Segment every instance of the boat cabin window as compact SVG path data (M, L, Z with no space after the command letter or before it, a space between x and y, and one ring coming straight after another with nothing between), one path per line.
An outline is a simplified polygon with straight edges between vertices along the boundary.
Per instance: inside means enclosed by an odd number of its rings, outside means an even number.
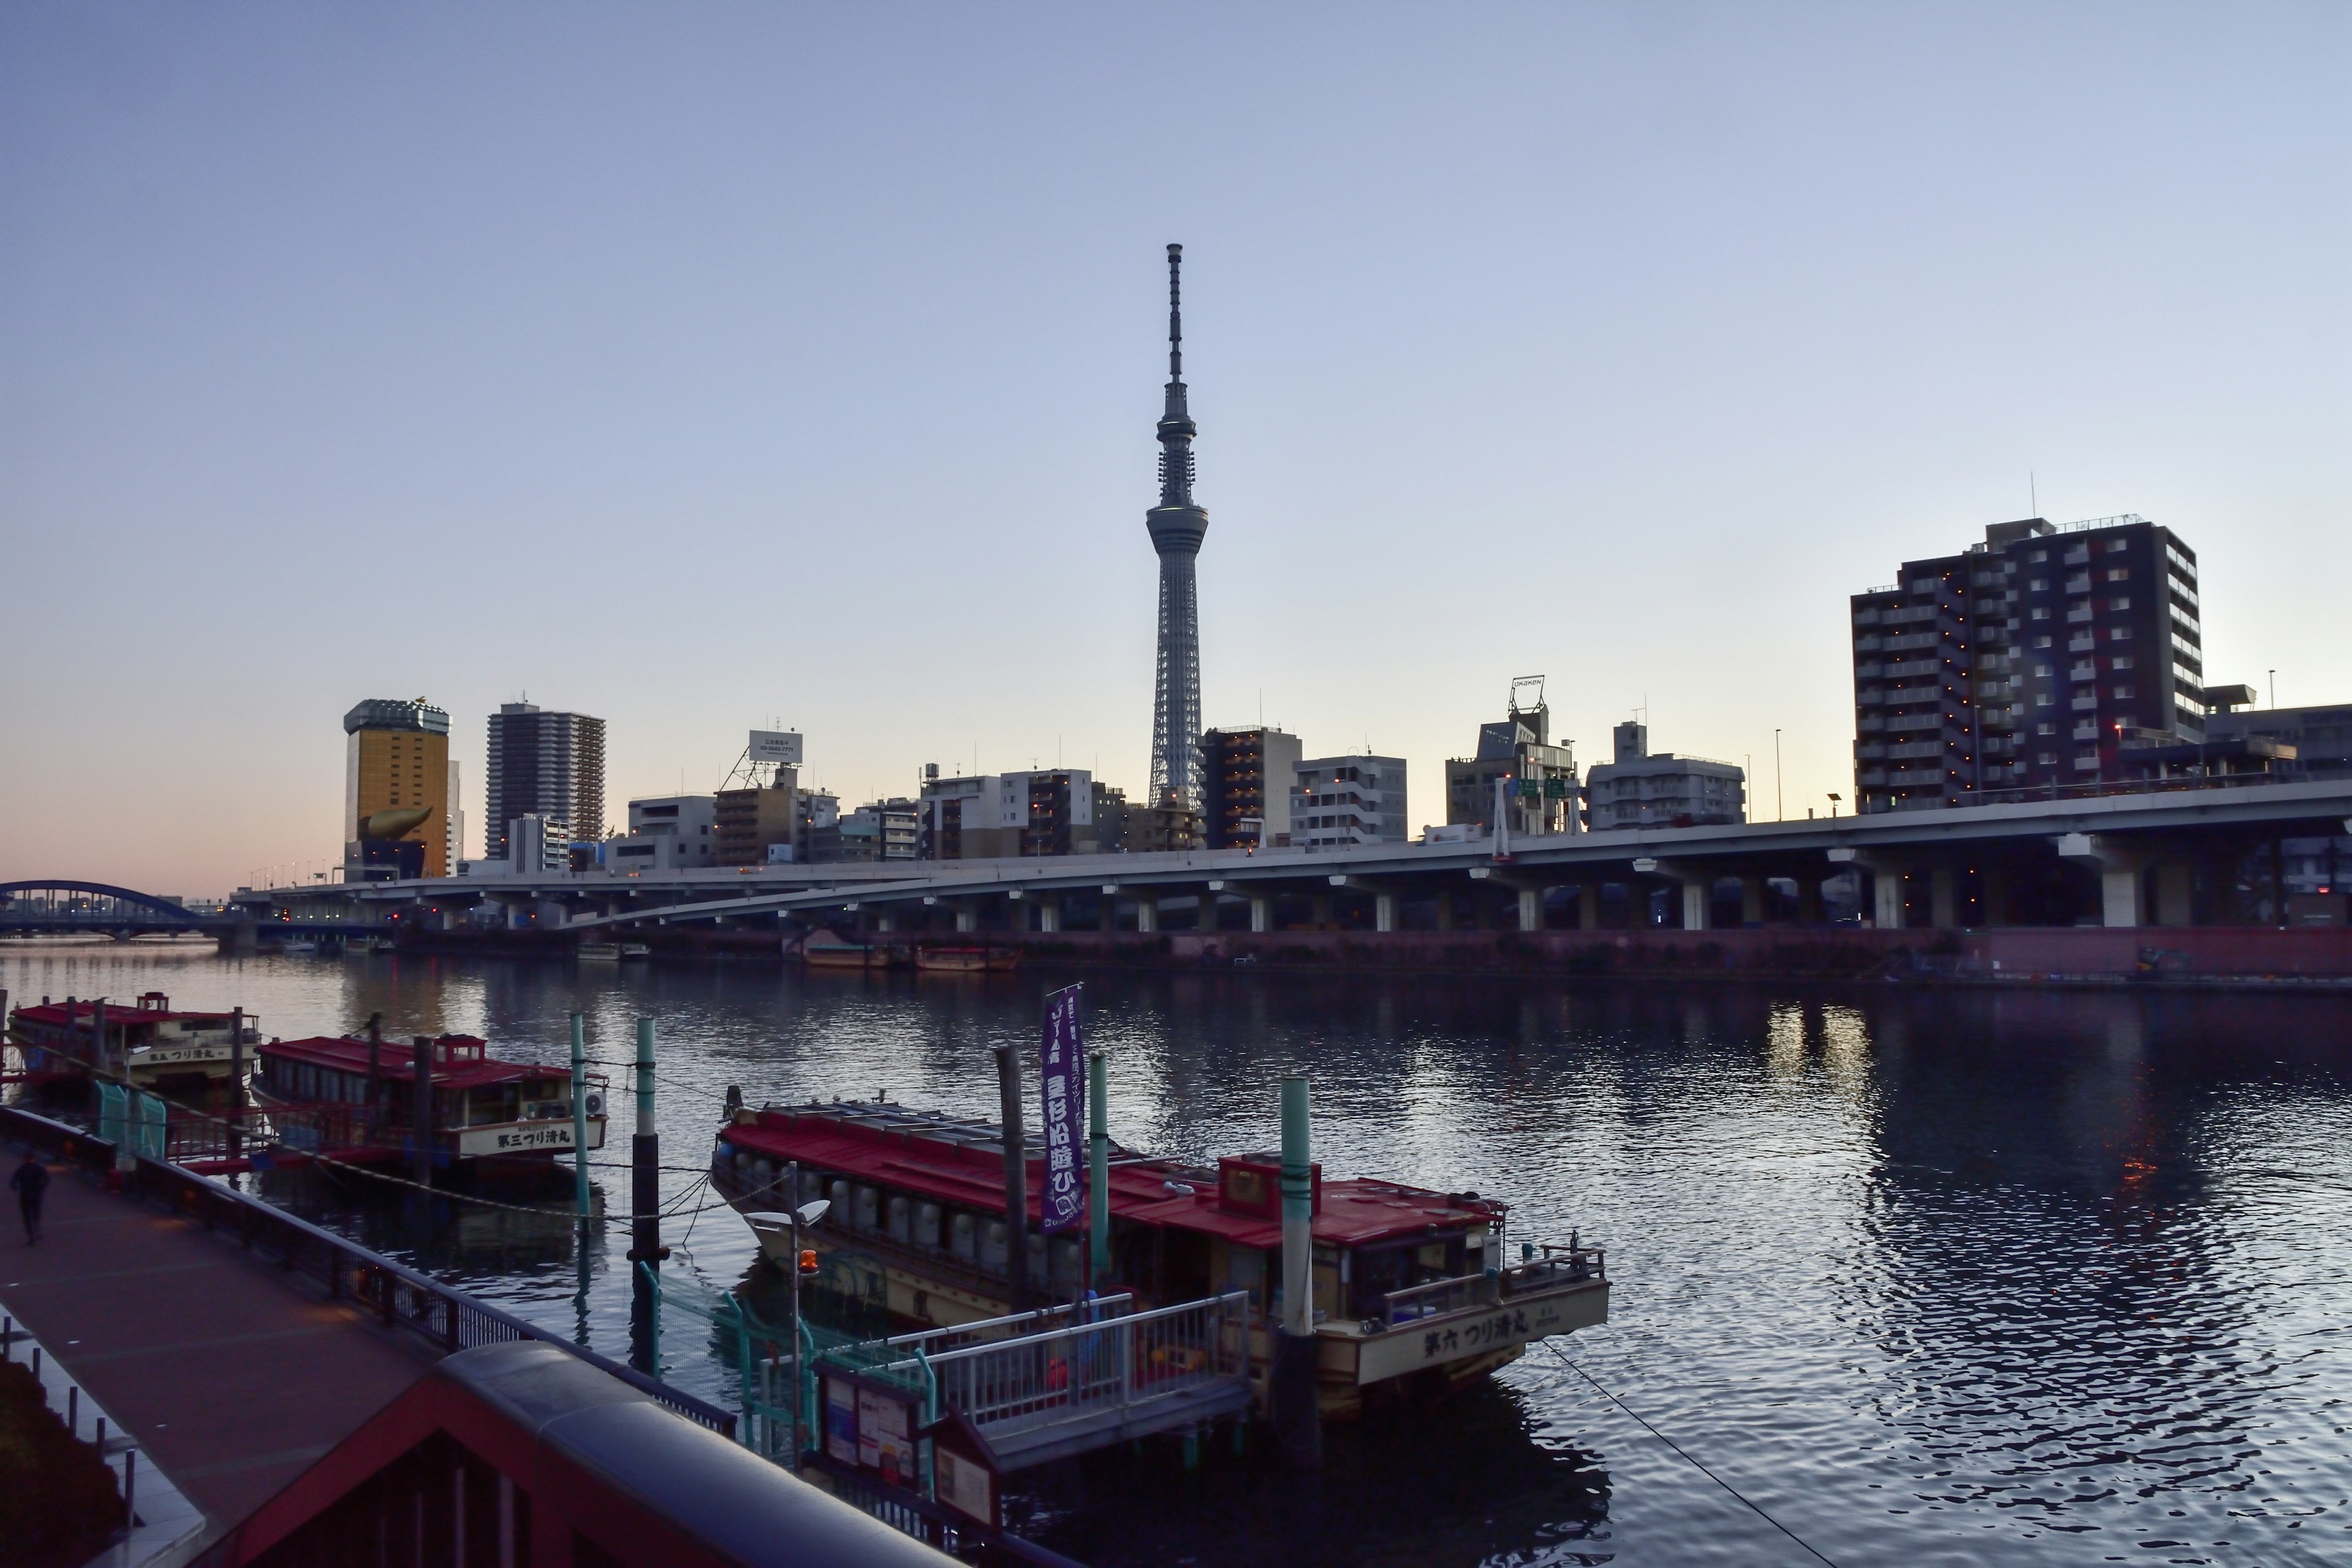
M1465 1237L1457 1233L1435 1238L1422 1238L1365 1247L1353 1250L1349 1257L1349 1310L1352 1316L1366 1317L1376 1315L1386 1293L1462 1275L1465 1266Z
M520 1121L520 1086L514 1084L478 1087L467 1092L467 1125L475 1126Z

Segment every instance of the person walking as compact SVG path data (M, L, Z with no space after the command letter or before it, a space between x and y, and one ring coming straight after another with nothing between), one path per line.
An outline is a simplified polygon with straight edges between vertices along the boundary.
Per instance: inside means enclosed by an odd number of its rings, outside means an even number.
M40 1239L43 1201L50 1180L49 1173L28 1147L20 1165L12 1174L9 1185L16 1193L26 1235L26 1245L36 1244Z

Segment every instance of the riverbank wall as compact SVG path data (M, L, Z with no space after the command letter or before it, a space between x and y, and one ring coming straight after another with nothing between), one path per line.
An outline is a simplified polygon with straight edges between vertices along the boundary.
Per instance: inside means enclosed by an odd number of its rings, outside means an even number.
M1722 930L1366 931L1362 931L916 933L868 937L890 944L1018 946L1033 965L1077 968L1273 971L1345 973L1491 974L2009 984L2130 984L2352 988L2352 928L2274 929L2255 927L2001 928L1956 931L1779 926ZM782 961L783 946L773 932L685 926L643 931L653 959L718 958ZM560 930L488 932L415 932L401 940L401 952L538 956L569 956L574 943Z

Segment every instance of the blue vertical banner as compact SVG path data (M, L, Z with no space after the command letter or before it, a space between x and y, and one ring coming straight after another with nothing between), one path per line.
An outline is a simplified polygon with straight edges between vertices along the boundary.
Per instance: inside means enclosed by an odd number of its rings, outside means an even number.
M1079 1153L1086 1101L1085 1063L1080 1018L1083 985L1072 985L1047 996L1042 1044L1042 1084L1045 1160L1041 1203L1043 1233L1051 1234L1077 1226L1085 1216L1085 1184L1081 1175Z

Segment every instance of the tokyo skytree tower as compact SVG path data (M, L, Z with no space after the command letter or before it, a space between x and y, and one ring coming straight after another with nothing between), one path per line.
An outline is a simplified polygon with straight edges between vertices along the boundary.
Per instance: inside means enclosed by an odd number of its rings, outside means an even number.
M1170 379L1157 434L1161 446L1160 504L1147 511L1147 526L1160 561L1158 656L1150 788L1153 805L1175 792L1189 804L1200 803L1201 709L1195 561L1207 528L1206 512L1192 500L1194 424L1189 415L1181 359L1181 245L1167 246L1170 274Z

